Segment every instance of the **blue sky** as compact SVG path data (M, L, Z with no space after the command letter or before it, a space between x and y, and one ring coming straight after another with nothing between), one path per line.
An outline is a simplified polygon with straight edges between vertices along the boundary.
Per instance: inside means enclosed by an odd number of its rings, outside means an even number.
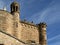
M18 3L19 1L20 7L20 16L21 20L24 20L25 19L30 22L32 21L36 24L42 22L46 22L47 24L47 41L48 45L60 45L60 0L17 0ZM4 6L6 6L7 10L10 11L10 6L11 2L15 1L13 0L0 0L0 9L3 9Z

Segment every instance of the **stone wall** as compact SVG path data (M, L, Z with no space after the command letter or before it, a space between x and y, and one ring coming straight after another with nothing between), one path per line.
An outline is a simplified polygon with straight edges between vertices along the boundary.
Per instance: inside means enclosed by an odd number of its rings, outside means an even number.
M21 23L22 28L21 33L21 39L26 42L32 41L36 41L34 42L39 43L39 36L38 27L35 26L28 23Z
M0 29L3 30L8 33L12 35L13 33L13 20L12 15L5 11L1 10L0 13Z
M26 45L21 41L19 41L11 36L4 32L0 31L0 44L9 45Z
M13 15L6 11L2 10L0 10L0 30L2 30L11 35L18 38L19 40L21 36L21 29L22 29L21 25L19 21L20 21L19 16L20 15L16 13Z
M19 19L19 14L16 13L13 15L8 12L1 10L0 13L0 30L2 30L11 35L27 43L27 42L36 41L34 42L39 43L39 31L37 30L39 30L37 26L36 25L24 22L21 22ZM19 23L19 21L20 21L20 22Z

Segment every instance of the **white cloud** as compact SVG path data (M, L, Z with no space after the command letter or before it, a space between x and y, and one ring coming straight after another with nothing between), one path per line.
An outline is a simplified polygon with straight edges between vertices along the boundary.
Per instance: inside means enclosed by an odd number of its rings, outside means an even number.
M60 45L60 42L57 42L49 44L50 45Z
M56 6L58 5L54 5L52 7L48 7L44 10L43 10L40 12L36 13L29 18L29 20L33 20L35 23L40 22L45 22L49 25L51 25L57 22L59 22L60 18L60 11L59 7ZM53 2L51 3L53 4Z
M48 45L60 45L60 35L58 35L53 37L49 39L48 40Z
M49 39L48 38L48 42L55 40L60 40L60 35L58 35L53 37Z

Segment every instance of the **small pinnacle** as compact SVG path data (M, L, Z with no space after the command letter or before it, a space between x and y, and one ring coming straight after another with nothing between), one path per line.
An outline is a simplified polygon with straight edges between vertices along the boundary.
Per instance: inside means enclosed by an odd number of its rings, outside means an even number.
M3 10L6 10L6 6L5 7L4 5Z
M30 22L33 23L33 22L34 21Z

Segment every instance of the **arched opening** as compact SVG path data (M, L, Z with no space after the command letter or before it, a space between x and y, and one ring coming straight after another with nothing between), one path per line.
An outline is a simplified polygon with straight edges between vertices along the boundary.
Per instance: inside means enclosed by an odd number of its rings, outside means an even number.
M16 6L16 11L18 11L18 6Z

